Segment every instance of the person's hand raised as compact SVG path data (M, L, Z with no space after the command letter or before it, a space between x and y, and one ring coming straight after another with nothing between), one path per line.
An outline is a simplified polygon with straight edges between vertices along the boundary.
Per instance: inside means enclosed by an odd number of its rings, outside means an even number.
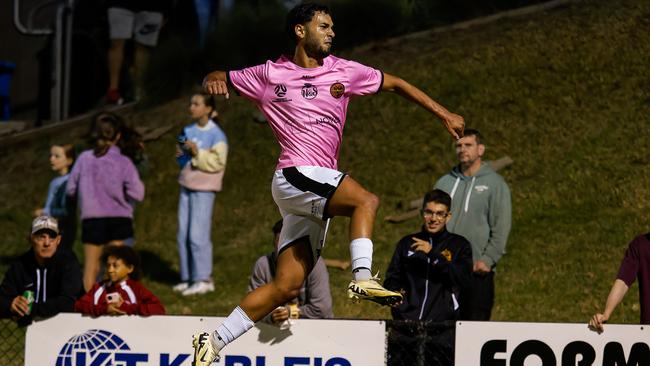
M457 114L450 112L443 116L442 121L444 125L450 134L457 140L463 137L465 124L463 117Z
M217 95L223 95L227 99L229 99L229 94L225 76L225 73L222 71L215 71L208 74L204 79L202 84L205 91L210 94Z

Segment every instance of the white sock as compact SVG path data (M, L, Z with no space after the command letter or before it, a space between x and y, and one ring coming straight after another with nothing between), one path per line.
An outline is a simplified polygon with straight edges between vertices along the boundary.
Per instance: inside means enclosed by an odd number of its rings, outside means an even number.
M368 238L358 238L351 241L350 245L351 261L354 279L357 281L370 279L372 276L371 271L373 248L373 242Z
M250 329L254 326L254 322L250 319L242 309L238 305L226 319L213 333L211 337L211 341L214 347L218 350L220 350Z

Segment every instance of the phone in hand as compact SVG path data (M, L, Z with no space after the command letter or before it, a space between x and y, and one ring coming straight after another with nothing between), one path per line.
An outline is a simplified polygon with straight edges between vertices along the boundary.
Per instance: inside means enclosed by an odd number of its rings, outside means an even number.
M114 292L112 293L108 293L106 296L108 304L109 303L117 303L121 297L118 292Z

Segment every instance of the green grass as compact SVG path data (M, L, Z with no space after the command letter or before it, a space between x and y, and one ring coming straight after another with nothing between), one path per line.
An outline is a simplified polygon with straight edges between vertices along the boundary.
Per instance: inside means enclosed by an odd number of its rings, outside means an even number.
M466 119L469 126L477 127L488 137L488 159L510 155L516 162L502 173L511 188L513 199L513 226L506 255L499 264L494 320L516 321L584 322L603 305L628 241L647 230L650 217L649 163L650 119L650 2L626 0L616 1L593 0L529 16L465 30L425 36L387 48L377 44L368 51L347 50L341 54L405 78ZM145 179L147 190L145 202L137 207L136 227L137 247L145 260L145 284L164 301L169 314L226 315L244 294L253 260L272 249L270 227L279 216L268 189L278 150L268 126L252 123L253 105L238 97L222 104L221 112L231 148L223 192L217 196L213 225L215 294L187 299L171 292L170 286L177 280L178 265L175 238L178 191L177 168L173 157L174 133L146 145L153 167ZM388 93L351 102L339 166L382 199L375 232L375 268L385 270L397 239L420 228L417 218L397 225L382 222L401 200L418 198L455 163L451 140L437 120L397 96ZM27 248L25 237L30 221L30 211L42 203L49 180L47 148L52 141L77 140L80 131L72 130L48 140L33 141L4 151L0 159L4 172L0 184L0 230L4 238L0 267L3 272L9 261ZM350 274L332 268L330 272L335 316L345 318L390 318L389 311L370 305L349 305L343 291ZM128 115L136 125L157 126L173 124L175 131L188 122L185 98L155 108L138 110ZM324 255L331 258L348 259L347 219L335 219ZM616 323L636 323L640 319L636 284L610 321Z

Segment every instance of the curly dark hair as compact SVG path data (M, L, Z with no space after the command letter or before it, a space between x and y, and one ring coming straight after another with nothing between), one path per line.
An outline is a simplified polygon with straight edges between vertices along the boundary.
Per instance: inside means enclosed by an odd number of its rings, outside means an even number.
M106 262L109 257L113 257L122 260L125 264L129 266L133 266L133 270L131 274L129 274L129 278L133 280L139 280L141 277L140 262L140 258L137 252L132 248L128 246L124 245L110 245L105 247L102 256L102 262Z

